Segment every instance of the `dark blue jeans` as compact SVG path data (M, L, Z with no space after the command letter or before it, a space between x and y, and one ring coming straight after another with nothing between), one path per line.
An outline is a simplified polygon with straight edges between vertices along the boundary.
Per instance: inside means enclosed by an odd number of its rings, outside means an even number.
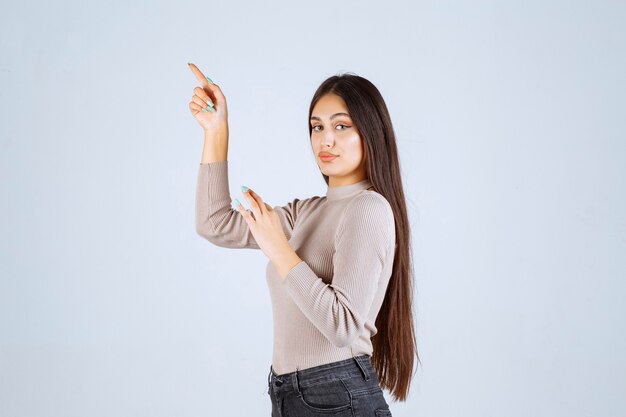
M360 417L392 417L391 413L368 355L362 355L351 358L285 374L277 375L271 365L268 377L268 389L272 405L272 412L271 417L300 417L323 416Z

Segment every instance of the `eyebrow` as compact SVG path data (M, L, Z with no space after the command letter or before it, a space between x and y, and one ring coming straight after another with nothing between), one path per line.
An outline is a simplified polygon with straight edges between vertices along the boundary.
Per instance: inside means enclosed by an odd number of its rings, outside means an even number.
M338 113L336 113L331 116L330 118L331 120L336 117L342 115L350 117L350 115L346 113L342 112ZM321 121L321 119L319 117L315 116L311 116L310 120L317 120Z

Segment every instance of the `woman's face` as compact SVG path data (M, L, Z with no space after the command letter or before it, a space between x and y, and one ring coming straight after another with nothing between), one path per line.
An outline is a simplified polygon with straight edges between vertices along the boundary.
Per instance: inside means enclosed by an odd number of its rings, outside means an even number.
M348 113L344 100L335 94L330 93L321 97L314 107L311 116L310 123L312 127L311 136L311 146L321 172L329 177L329 187L347 185L361 181L367 178L365 163L365 152L362 140ZM332 159L324 159L320 158L320 152L327 152L337 156Z

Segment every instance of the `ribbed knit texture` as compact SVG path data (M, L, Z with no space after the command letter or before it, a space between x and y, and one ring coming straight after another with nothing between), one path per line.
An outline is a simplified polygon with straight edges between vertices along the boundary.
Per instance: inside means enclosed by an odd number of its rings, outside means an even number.
M326 195L293 200L284 206L272 206L279 216L290 245L303 261L291 268L283 282L270 260L266 268L266 279L272 303L274 327L272 366L279 375L365 354L372 356L373 350L370 339L377 331L375 323L391 275L395 248L395 231L393 213L388 201L378 192L367 190L372 184L367 180L345 186L327 187ZM196 232L218 247L260 249L246 222L238 211L231 207L228 176L228 161L200 163L196 194Z

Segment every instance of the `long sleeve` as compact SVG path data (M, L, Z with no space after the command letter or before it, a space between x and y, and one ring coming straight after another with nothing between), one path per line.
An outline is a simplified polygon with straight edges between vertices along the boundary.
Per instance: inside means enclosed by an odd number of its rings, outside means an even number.
M327 284L317 276L305 261L300 262L289 271L282 283L291 297L303 313L331 343L338 347L350 346L363 330L366 319L373 302L382 274L390 273L395 247L395 228L392 208L381 194L368 193L359 196L352 201L344 211L335 236L335 252L333 256L333 275L331 284Z
M229 248L243 248L260 249L242 215L230 205L232 200L229 189L228 170L228 160L208 163L200 163L197 182L195 214L196 230L198 234L217 246ZM281 220L282 225L287 237L290 239L297 216L301 200L296 198L284 206L274 206Z

